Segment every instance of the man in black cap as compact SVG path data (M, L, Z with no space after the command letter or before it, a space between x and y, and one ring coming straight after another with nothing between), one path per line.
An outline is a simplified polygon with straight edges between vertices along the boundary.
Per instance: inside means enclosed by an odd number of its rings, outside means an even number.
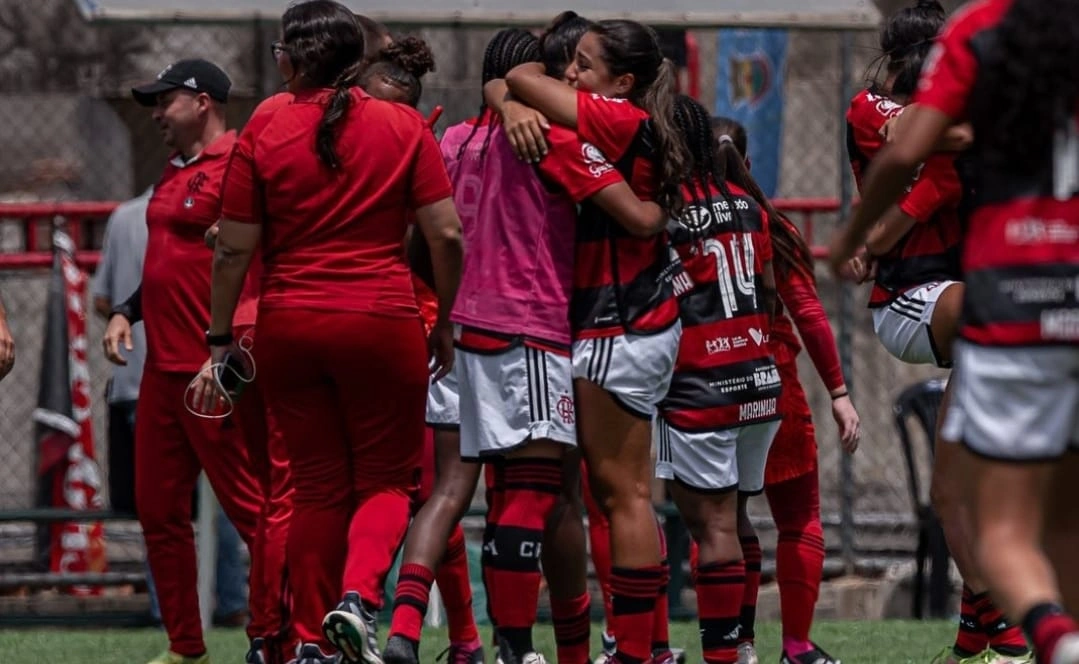
M191 522L191 499L200 470L204 470L224 511L251 550L250 598L252 647L247 662L265 664L282 634L281 593L285 542L266 543L264 517L270 475L265 411L253 385L226 418L196 416L188 387L207 357L212 252L203 241L204 234L219 220L223 180L237 134L226 129L224 106L232 83L220 68L204 60L183 60L166 67L153 82L131 89L138 103L153 108L152 116L173 152L149 202L146 215L148 236L141 284L134 294L112 312L103 342L109 360L124 365L119 346L131 349L131 324L143 319L148 351L135 416L135 500L161 608L162 620L169 636L169 649L150 664L208 664L198 602L196 555ZM251 330L257 305L257 284L250 283L234 316L238 339ZM280 547L279 556L267 552Z

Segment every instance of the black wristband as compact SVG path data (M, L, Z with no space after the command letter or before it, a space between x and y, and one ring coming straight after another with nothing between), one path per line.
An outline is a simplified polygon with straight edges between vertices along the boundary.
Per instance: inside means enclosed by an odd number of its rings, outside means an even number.
M834 401L840 398L846 397L849 396L849 391L845 390L842 393L834 395L831 395L831 400Z
M209 330L206 333L206 341L209 347L213 347L230 346L233 342L233 336L231 332L228 332L220 334L211 334Z

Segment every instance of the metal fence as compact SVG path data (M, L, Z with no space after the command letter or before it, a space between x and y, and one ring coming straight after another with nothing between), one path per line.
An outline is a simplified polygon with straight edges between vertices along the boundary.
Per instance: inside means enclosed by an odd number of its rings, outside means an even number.
M121 200L134 196L158 178L166 153L147 111L130 100L130 85L153 77L164 65L182 57L204 57L219 63L235 81L228 120L239 128L257 102L281 86L267 47L277 35L277 25L261 20L225 23L181 22L85 23L69 0L43 0L33 3L0 3L0 141L6 157L0 161L0 202L47 200ZM818 269L819 289L834 328L841 336L847 374L864 429L862 447L852 460L840 453L828 396L805 355L799 363L815 417L821 453L822 508L828 518L829 551L846 544L840 558L849 572L868 560L893 561L914 551L913 516L905 469L894 428L892 404L903 387L940 372L903 365L885 353L873 334L864 288L840 287ZM850 189L841 185L848 168L842 141L846 103L877 55L875 28L836 30L789 28L779 197L835 198L844 209L850 202ZM0 271L0 287L18 346L18 364L0 389L0 511L30 507L33 495L33 435L29 416L35 401L47 276L40 270ZM484 45L495 29L463 25L392 25L393 30L422 36L435 52L437 70L424 79L423 113L439 104L445 107L441 128L475 114L480 102L480 72ZM688 30L698 46L700 100L712 108L717 92L718 25ZM95 345L91 344L95 432L102 467L108 467L104 392L109 369ZM21 220L0 220L0 252L24 251ZM831 233L837 214L816 214L810 234L812 243L822 244ZM90 339L101 339L103 323L95 317L90 324ZM765 502L758 499L753 506L755 516L767 517ZM101 239L92 233L86 239L91 248ZM0 560L15 554L0 547Z

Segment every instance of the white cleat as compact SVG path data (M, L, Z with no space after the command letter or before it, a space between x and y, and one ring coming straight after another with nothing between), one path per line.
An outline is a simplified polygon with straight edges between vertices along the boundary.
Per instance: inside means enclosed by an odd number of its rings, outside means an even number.
M738 664L759 664L759 659L753 643L745 642L738 645Z

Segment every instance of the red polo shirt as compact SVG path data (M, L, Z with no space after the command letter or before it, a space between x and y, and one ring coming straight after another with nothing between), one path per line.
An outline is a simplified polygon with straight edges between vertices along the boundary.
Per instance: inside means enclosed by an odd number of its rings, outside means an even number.
M418 316L410 270L400 249L411 211L451 197L453 191L434 136L418 112L403 105L376 100L357 88L352 91L351 108L338 126L336 148L342 167L332 171L319 160L315 148L316 132L332 90L311 90L288 97L277 96L260 105L244 128L233 154L225 184L223 218L243 223L261 224L264 262L261 307L367 312L396 316Z
M178 154L170 158L148 204L147 216L148 238L142 282L143 313L147 340L147 366L163 371L196 372L208 357L205 335L210 319L211 272L213 251L205 245L204 234L220 217L223 177L236 139L235 132L229 131L217 138L186 164ZM256 282L249 278L233 321L238 325L253 324L257 299Z

